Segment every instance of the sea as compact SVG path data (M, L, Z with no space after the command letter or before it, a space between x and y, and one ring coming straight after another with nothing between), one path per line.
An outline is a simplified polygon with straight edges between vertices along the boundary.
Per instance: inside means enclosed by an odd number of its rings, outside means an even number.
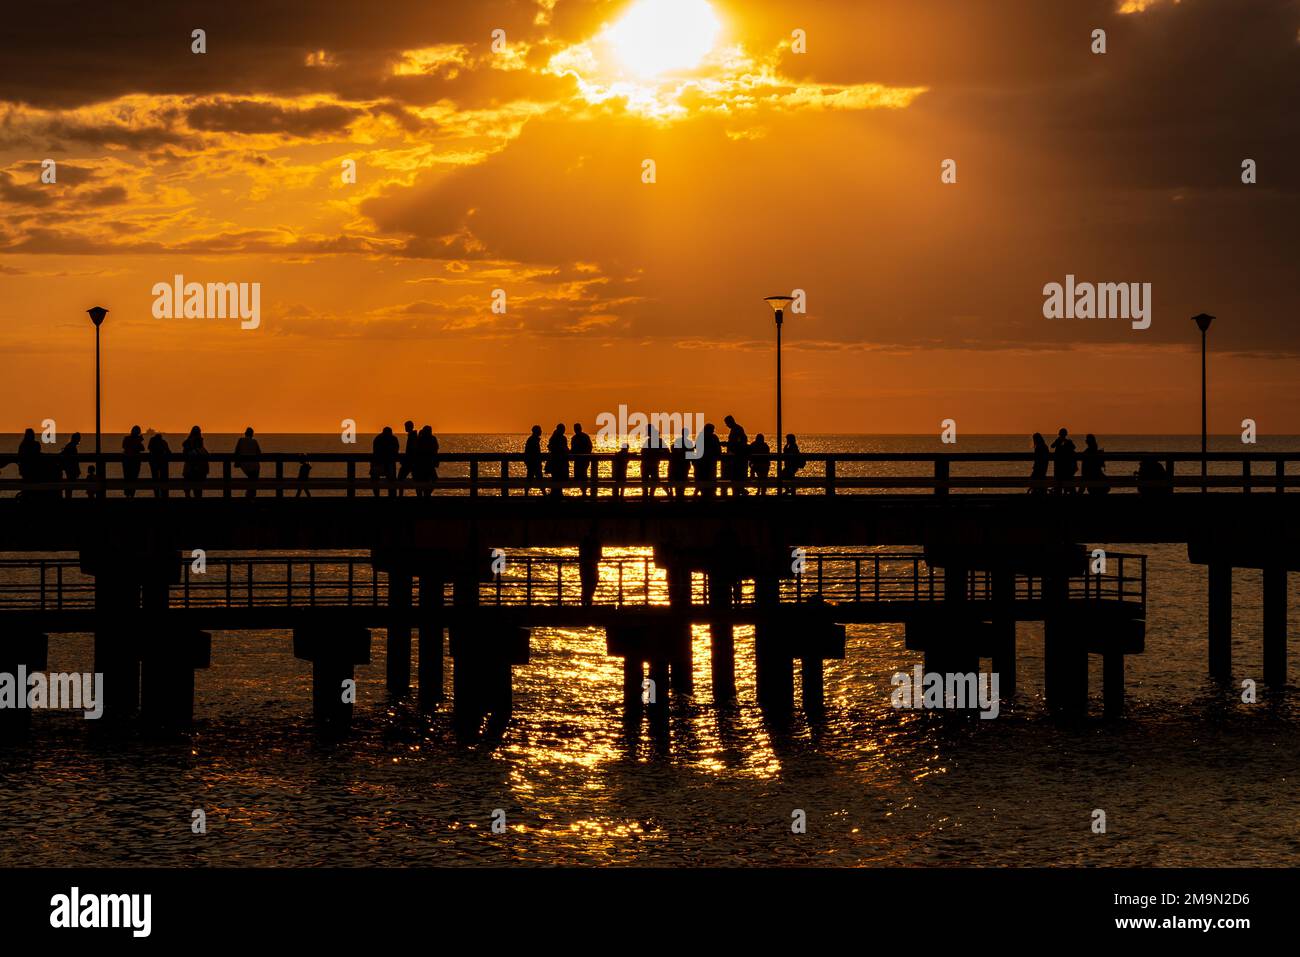
M500 740L472 746L456 743L447 703L431 716L386 695L383 631L376 631L371 664L359 667L353 734L341 741L324 742L312 731L310 665L294 658L288 631L214 632L211 668L197 672L194 732L188 737L161 741L61 712L36 712L26 741L0 747L0 866L650 866L1222 866L1289 867L1300 862L1300 710L1294 686L1273 690L1262 683L1261 575L1238 569L1233 580L1233 682L1225 687L1207 677L1205 569L1189 563L1183 545L1121 543L1113 548L1148 555L1148 611L1145 652L1127 659L1127 713L1118 720L1102 719L1100 660L1092 662L1090 717L1067 723L1049 716L1043 704L1042 626L1018 626L1019 695L992 720L955 720L941 713L893 708L891 677L921 662L905 648L902 625L851 625L845 660L826 663L826 717L812 723L799 712L786 728L770 725L755 703L752 628L736 629L738 705L720 709L711 701L707 626L694 630L696 694L672 702L667 744L644 727L629 737L622 722L621 659L610 658L598 629L534 628L530 663L514 669L514 720ZM811 435L800 439L803 452L1029 451L1027 436L962 436L955 447L932 436ZM51 670L92 671L92 641L89 634L51 634ZM1199 436L1099 436L1109 451L1198 451ZM265 452L353 451L337 435L259 435ZM525 435L439 435L442 451L521 451ZM1247 448L1234 436L1211 436L1212 451L1300 450L1295 436L1263 437ZM1300 581L1290 581L1289 629L1296 634ZM210 451L233 450L235 436L209 436ZM2 436L6 452L19 436ZM1258 682L1255 701L1243 689Z

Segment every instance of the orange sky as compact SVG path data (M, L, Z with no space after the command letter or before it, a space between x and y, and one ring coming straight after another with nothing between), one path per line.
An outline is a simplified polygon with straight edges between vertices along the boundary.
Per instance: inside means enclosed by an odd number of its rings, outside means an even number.
M366 431L413 416L443 431L509 431L616 410L734 412L751 432L773 431L773 325L762 296L805 290L808 310L785 323L785 424L796 431L936 432L948 417L964 432L1196 432L1199 428L1199 343L1190 315L1212 311L1211 431L1232 432L1254 417L1262 434L1300 433L1300 340L1295 311L1300 9L1288 0L878 2L646 0L627 30L630 1L402 2L371 15L354 4L249 4L174 3L137 21L89 3L55 23L35 5L12 13L0 89L0 431L57 420L60 432L93 428L93 334L84 309L105 305L105 428L332 431L347 417ZM1083 281L1152 283L1152 328L1134 331L1127 321L1044 319L1042 287L1069 273ZM261 283L261 326L242 330L234 319L154 319L152 287L180 273L189 281ZM1258 183L1241 183L1242 159L1257 161ZM192 29L206 29L207 53L191 53ZM940 164L957 161L957 183L941 183ZM1107 53L1090 51L1095 28L1107 30ZM56 161L57 183L41 183L45 158ZM343 160L356 161L356 183L342 181Z

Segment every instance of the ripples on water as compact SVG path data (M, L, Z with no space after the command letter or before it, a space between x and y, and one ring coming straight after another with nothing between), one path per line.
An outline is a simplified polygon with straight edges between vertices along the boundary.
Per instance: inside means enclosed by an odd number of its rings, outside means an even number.
M467 751L450 735L450 701L431 719L385 698L383 631L376 631L372 664L357 669L359 697L353 736L339 745L317 744L310 725L310 666L293 658L287 632L216 632L211 670L197 672L196 731L189 742L149 742L65 714L36 713L30 743L0 753L0 865L632 865L1295 865L1300 858L1300 718L1293 695L1249 706L1205 678L1204 570L1187 564L1183 546L1122 546L1150 555L1147 651L1128 659L1129 712L1124 720L1067 726L1048 719L1042 704L1041 626L1020 625L1020 697L994 721L962 721L889 707L890 675L919 661L903 648L902 626L852 626L846 661L826 664L827 718L812 728L800 714L784 734L769 729L753 702L752 630L737 629L738 709L720 712L710 703L707 627L695 633L696 695L674 702L667 747L657 745L645 723L636 742L625 739L621 717L621 659L609 658L599 630L535 629L531 664L515 668L515 720L497 747ZM1239 570L1234 581L1234 676L1261 677L1260 574ZM91 670L93 649L88 635L52 635L49 660L55 670ZM1107 811L1108 834L1090 833L1092 809ZM492 811L505 809L509 834L491 834ZM193 808L206 811L208 834L190 833ZM791 834L791 811L807 812L807 834ZM1099 715L1100 661L1094 658L1092 712ZM1292 587L1290 631L1296 635L1300 590Z

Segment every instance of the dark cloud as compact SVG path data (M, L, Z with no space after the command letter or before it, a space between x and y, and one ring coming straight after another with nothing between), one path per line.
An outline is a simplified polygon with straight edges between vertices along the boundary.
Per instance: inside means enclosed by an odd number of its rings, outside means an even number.
M300 137L312 137L320 134L344 132L353 120L362 115L362 111L335 105L321 105L303 108L297 108L269 102L242 100L220 100L193 106L186 111L186 121L191 128L207 132L257 133L279 133Z

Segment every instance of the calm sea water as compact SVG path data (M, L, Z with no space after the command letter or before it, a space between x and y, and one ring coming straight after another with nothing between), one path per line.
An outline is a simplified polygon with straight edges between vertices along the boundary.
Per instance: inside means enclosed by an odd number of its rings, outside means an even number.
M383 633L376 632L372 665L359 668L355 733L343 744L319 745L310 728L310 667L293 658L288 632L216 632L211 670L197 672L196 731L186 743L152 743L63 714L37 713L30 742L0 752L0 865L744 865L1294 865L1300 862L1300 716L1294 692L1267 694L1252 706L1205 678L1205 570L1187 563L1184 546L1115 546L1149 554L1149 609L1146 654L1128 658L1129 715L1121 721L1060 725L1042 707L1042 627L1019 626L1020 696L996 721L957 722L889 706L890 676L919 662L903 647L902 626L853 626L846 661L827 663L827 719L815 728L799 717L786 733L768 728L754 703L752 633L737 631L739 708L721 712L710 701L707 627L695 630L697 694L674 705L668 748L656 747L647 729L632 743L622 733L619 659L606 658L603 633L589 629L536 629L531 664L515 669L515 722L496 747L470 750L454 743L446 711L429 717L385 697ZM1260 575L1239 570L1234 582L1234 678L1262 678ZM815 436L803 450L944 451L935 437ZM90 635L52 635L49 656L54 670L92 670ZM1110 450L1195 450L1197 438L1103 438ZM523 436L441 436L443 451L520 448ZM335 451L336 437L264 436L264 451ZM1021 449L1024 437L962 437L961 451ZM1300 448L1296 437L1260 439L1259 451ZM191 833L193 809L205 810L208 834ZM1092 834L1091 814L1105 809L1109 832ZM791 833L793 810L807 812L807 834ZM495 809L505 810L508 833L491 833ZM1099 714L1100 664L1093 665L1093 712ZM1300 595L1292 585L1290 627L1296 632ZM208 439L214 452L233 447L233 436ZM1216 438L1213 446L1240 451L1236 436Z

